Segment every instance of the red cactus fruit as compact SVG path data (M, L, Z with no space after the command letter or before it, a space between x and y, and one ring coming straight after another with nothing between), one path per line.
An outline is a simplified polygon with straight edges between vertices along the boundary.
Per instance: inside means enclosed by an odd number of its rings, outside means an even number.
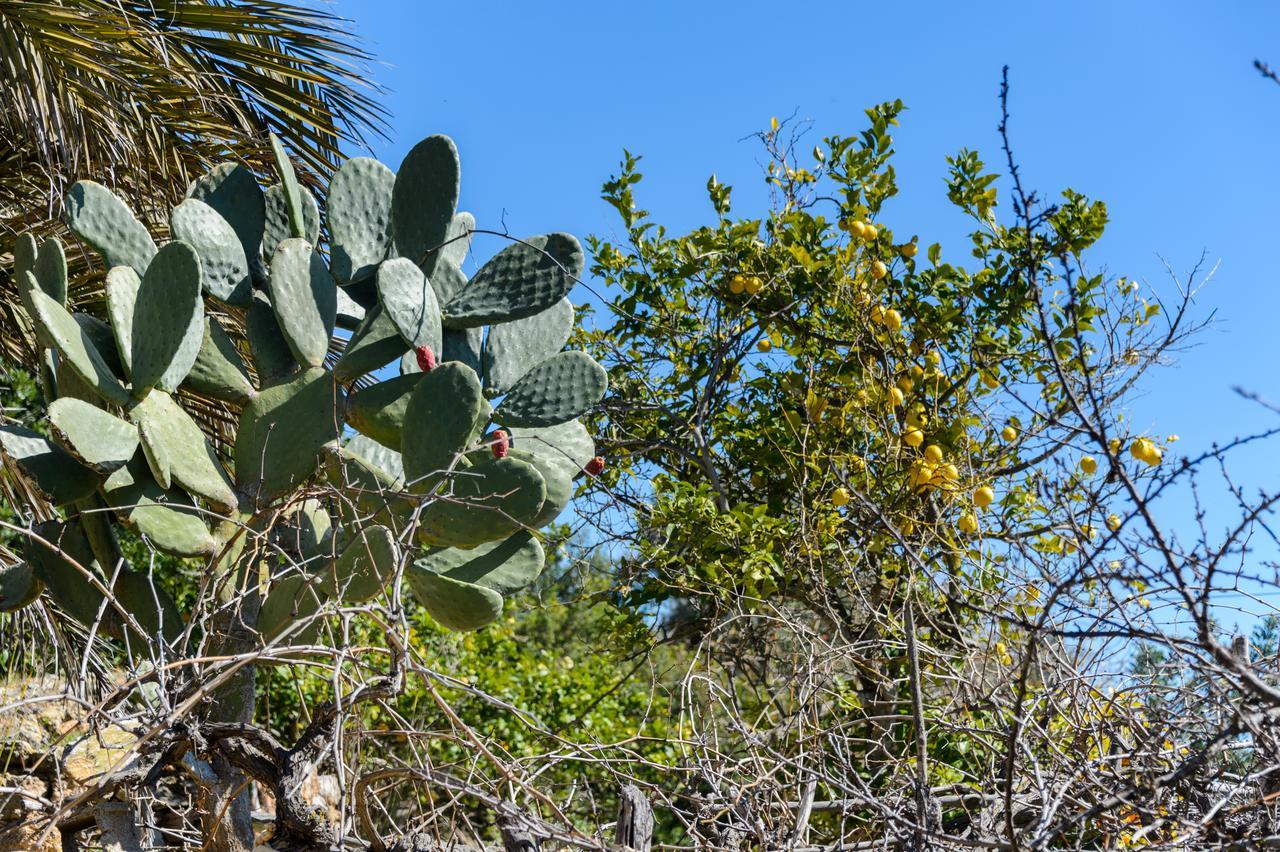
M602 473L605 467L605 459L601 456L596 456L587 463L584 470L587 474L594 477Z
M415 352L418 366L422 372L429 372L435 367L437 362L435 354L430 346L423 345L415 348Z
M504 430L497 430L492 434L490 446L493 455L497 460L507 456L510 448L510 435Z

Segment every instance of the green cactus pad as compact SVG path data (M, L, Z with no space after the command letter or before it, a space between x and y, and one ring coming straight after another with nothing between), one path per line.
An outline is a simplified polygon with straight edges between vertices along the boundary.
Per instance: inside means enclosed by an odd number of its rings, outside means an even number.
M469 447L474 446L480 439L486 430L494 412L493 406L487 399L482 402L481 410L473 426L472 432L468 442Z
M0 455L5 460L4 468L18 472L27 483L50 503L59 506L72 504L93 494L101 480L98 476L79 462L68 452L32 430L17 425L0 425Z
M446 241L440 250L440 257L437 264L446 262L459 269L465 260L470 248L476 224L473 214L464 211L456 214L451 221L446 236Z
M390 473L346 447L336 448L329 447L326 453L325 469L328 482L350 501L340 499L335 506L340 526L346 525L378 523L397 530L406 524L416 509L417 501L400 495L401 485Z
M237 502L232 486L220 462L200 428L191 417L169 394L157 391L150 394L131 410L130 417L137 426L146 445L155 448L162 448L173 480L190 494L204 499L216 510L230 513L236 506Z
M471 367L478 375L482 375L482 358L483 330L478 327L462 330L445 329L442 333L443 350L442 361L456 361Z
M368 311L363 322L347 342L343 353L334 366L334 373L342 383L350 383L366 373L380 368L393 361L409 350L409 346L381 306L377 305Z
M578 351L560 352L545 360L526 374L504 398L495 415L495 419L503 425L515 427L551 426L571 420L588 411L603 397L607 387L607 376L603 368L585 353Z
M530 524L538 515L546 496L546 488L542 477L532 465L509 456L501 459L486 459L454 475L445 491L424 508L420 516L419 541L425 546L441 546L469 548L506 537Z
M441 364L419 379L406 409L401 447L405 476L411 489L420 493L430 489L439 480L434 475L447 470L467 447L483 403L479 379L472 370L457 362Z
M102 398L93 387L87 383L74 371L70 368L67 361L60 359L54 371L55 382L52 386L55 390L57 396L63 396L77 398L97 405L102 403ZM55 349L51 354L57 354Z
M237 233L224 217L206 203L190 197L173 210L170 221L171 236L192 246L200 258L203 290L212 297L230 305L247 306L251 293L250 267Z
M23 233L16 238L13 248L13 268L11 280L15 282L22 306L28 316L34 319L35 311L30 298L30 291L40 286L35 274L35 265L38 254L38 247L33 235ZM34 323L38 342L42 347L53 348L56 344L49 340L38 323Z
M340 437L342 427L337 417L340 390L335 385L332 377L324 369L308 368L286 382L263 389L245 408L240 419L235 448L235 477L237 484L249 494L255 494L261 499L272 499L289 491L313 475L322 459L324 445Z
M483 266L464 288L442 306L444 326L450 328L463 328L522 319L544 311L566 296L582 272L585 257L576 238L565 233L553 233L510 244Z
M452 299L466 288L468 284L468 280L465 274L458 266L447 260L441 259L436 265L430 278L430 282L437 298L437 302L442 305Z
M95 560L87 538L77 521L47 521L36 525L33 529L35 536L24 539L23 553L35 576L46 588L52 598L65 613L81 624L88 626L98 620L100 612L106 616L103 606L104 596L100 588L89 580L89 574L101 579L103 569Z
M136 468L139 464L135 458L128 464L109 475L102 484L102 488L104 492L108 492L134 485L134 479L132 470ZM145 467L147 463L144 460L140 465Z
M41 243L32 271L39 286L52 298L61 304L66 304L68 287L68 268L64 249L60 241L55 237L50 237Z
M136 458L133 462L113 474L105 489L106 500L124 522L149 539L158 549L176 556L203 556L213 554L217 549L217 543L187 497L177 490L166 490L156 482L145 464L139 464Z
M77 313L72 315L85 337L93 344L114 376L123 383L126 379L124 366L117 350L115 336L110 325L97 317L83 313Z
M157 249L149 233L125 203L105 187L95 182L81 180L71 187L65 200L65 219L72 231L101 254L107 268L121 265L130 266L140 275L144 275Z
M366 309L352 298L346 290L339 288L337 294L336 326L345 329L352 331L356 330L363 321L366 314Z
M376 279L380 300L384 310L404 339L414 348L425 345L438 355L441 350L440 314L434 291L417 265L404 258L395 258L382 263L378 269Z
M45 347L40 350L37 377L38 385L43 396L46 400L55 398L59 395L57 391L57 370L56 355L51 348Z
M206 315L204 335L196 359L183 384L184 388L205 396L238 405L246 404L256 393L240 354L235 345L215 317Z
M319 557L332 556L331 548L334 536L332 518L322 503L318 500L313 498L303 501L297 512L297 546L299 552L306 561Z
M357 157L349 160L341 166L331 181L327 198L327 205L332 247L331 264L333 274L339 282L346 284L370 277L387 254L391 244L391 209L395 175L387 166L371 158Z
M298 363L313 367L323 364L335 326L337 310L337 290L323 259L306 240L288 239L281 243L271 260L270 296L279 327Z
M154 642L156 637L162 636L167 643L174 643L181 635L185 626L179 608L167 591L145 574L125 569L119 572L112 587L115 602L136 621L143 633L133 629L126 619L112 608L113 622L126 629L117 631L122 638L127 632L127 641L130 648L135 654L141 649Z
M512 446L540 454L545 460L554 462L563 467L567 476L573 478L583 473L584 469L597 453L594 440L582 422L576 419L552 426L523 428L517 427L508 428L512 441Z
M191 368L199 351L203 337L203 303L201 295L201 266L195 249L183 242L173 241L165 245L156 255L143 277L137 293L132 326L131 357L134 396L142 397L152 386L170 392L176 390Z
M76 518L83 530L91 549L100 565L111 566L123 565L125 558L115 531L113 514L100 495L96 494L76 505Z
M103 474L108 474L127 464L136 452L139 441L138 429L135 425L89 403L73 398L58 398L51 403L48 410L49 423L62 444L83 464Z
M268 136L276 167L281 179L279 186L284 211L287 221L287 230L281 238L304 238L313 244L317 241L309 236L305 220L303 194L304 188L299 185L294 168L278 137L273 133ZM264 252L268 257L275 253L275 245L264 240ZM271 231L271 202L268 196L267 203L267 232ZM318 212L316 218L318 223Z
M29 233L22 233L16 237L13 248L13 274L15 278L22 278L26 272L35 273L35 266L39 250L38 244L34 236Z
M399 558L399 551L392 533L385 526L363 527L343 549L340 555L319 573L321 591L331 599L340 600L345 604L355 604L369 600L380 594L394 574Z
M552 523L564 510L572 500L574 494L573 475L564 467L540 455L517 449L510 449L510 457L526 462L533 466L543 478L546 492L544 502L537 515L528 522L527 526L534 529L540 529Z
M437 623L450 630L467 631L478 629L500 618L503 608L503 599L501 594L485 587L457 580L445 575L436 574L415 566L406 568L405 577L415 597Z
M76 320L64 307L42 291L34 284L34 277L29 271L26 275L36 325L47 338L57 346L62 362L101 397L109 402L122 405L129 402L129 394L114 374L108 362Z
M574 320L574 310L568 299L562 299L549 309L530 317L492 326L484 343L483 364L486 393L491 396L502 395L511 390L522 377L538 364L560 351L568 339Z
M218 165L192 183L187 193L188 197L202 201L219 213L235 232L241 244L246 260L252 263L260 254L265 222L265 204L263 192L251 170L239 163L226 162Z
M261 292L255 292L245 319L245 330L260 385L270 384L293 374L298 368L289 345L281 330L269 298Z
M130 266L117 266L108 271L104 284L106 308L116 348L127 376L132 376L132 338L133 318L138 292L141 285L141 278Z
M318 582L312 578L295 574L273 580L271 590L263 600L257 620L257 629L262 635L264 642L271 642L282 635L295 623L311 620L306 626L288 631L289 644L311 644L318 634L320 623L316 615L321 609L323 602Z
M379 304L374 274L367 278L344 286L340 289L354 302L367 312Z
M350 395L347 402L346 419L348 425L377 442L392 447L401 445L401 438L410 397L423 375L420 373L400 376L359 389Z
M436 250L446 241L456 208L460 183L460 167L457 148L448 136L434 135L421 141L408 153L397 172L392 195L392 231L395 254L421 266L429 278L439 254Z
M24 561L0 567L0 612L12 612L34 603L44 588L44 584L35 574L30 564Z
M161 489L168 490L172 487L172 481L170 461L165 444L156 444L149 434L139 431L141 448L143 457L152 477Z
M471 550L448 548L435 549L413 562L417 569L491 589L501 594L508 594L527 587L541 574L545 563L545 556L541 544L530 532L522 530L504 540L481 545Z
M344 446L345 450L360 457L363 461L376 468L386 475L389 487L397 488L402 487L404 480L403 462L399 452L363 435L358 434L351 437Z
M299 187L303 214L304 230L302 236L295 236L290 225L282 185L275 185L268 188L264 195L266 207L266 221L262 244L263 255L268 259L272 257L281 243L288 239L303 239L313 245L318 242L320 231L320 217L318 203L306 187Z

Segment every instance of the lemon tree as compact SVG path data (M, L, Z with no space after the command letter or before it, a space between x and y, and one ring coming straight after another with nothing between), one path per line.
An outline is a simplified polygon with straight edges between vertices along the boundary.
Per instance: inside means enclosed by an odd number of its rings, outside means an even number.
M879 785L898 773L922 773L926 783L957 783L988 771L992 752L981 731L1003 730L1009 719L994 706L957 712L956 681L1014 685L1027 656L1016 649L1047 607L1041 593L1084 557L1112 546L1128 485L1159 473L1167 440L1131 432L1120 405L1143 373L1182 333L1134 281L1091 272L1085 257L1107 225L1106 205L1070 190L1032 212L1016 197L1003 219L997 177L972 150L949 157L948 199L974 223L969 245L951 252L919 231L890 203L898 191L892 136L904 106L892 101L867 110L867 127L854 136L830 136L811 147L782 122L759 134L771 202L765 211L735 209L730 185L709 179L709 222L686 233L672 233L641 207L640 159L628 153L603 195L620 216L625 238L593 240L594 271L615 295L610 319L587 334L598 356L611 367L611 391L597 425L607 440L611 469L594 485L611 532L626 536L625 602L679 623L679 636L703 636L709 659L731 669L792 670L808 641L843 650L807 694L766 679L734 693L738 712L853 719L862 776ZM923 730L903 709L915 688L921 715L967 728L933 734L919 765L895 759L915 752ZM1022 673L1023 693L1044 676ZM620 534L619 504L631 525Z

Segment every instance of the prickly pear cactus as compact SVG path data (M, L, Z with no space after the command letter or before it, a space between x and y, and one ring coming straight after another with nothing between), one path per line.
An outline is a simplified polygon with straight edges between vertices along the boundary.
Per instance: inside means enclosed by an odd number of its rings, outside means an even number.
M0 572L0 611L28 605L45 592L71 617L131 645L183 641L192 634L170 595L149 581L145 567L124 564L115 529L125 524L163 552L205 561L215 582L230 582L256 605L242 608L262 643L311 642L336 608L375 599L399 578L427 611L448 629L475 629L498 617L504 596L535 580L544 562L537 529L556 519L572 497L572 480L593 462L595 445L578 418L598 403L605 390L605 371L584 353L563 351L575 318L566 296L583 270L583 251L574 237L559 232L510 243L469 279L462 270L475 219L456 210L460 170L454 142L438 135L415 146L398 173L366 157L348 161L334 176L324 217L276 144L278 172L265 190L245 166L224 163L196 181L170 219L171 240L159 246L124 203L100 183L78 182L66 197L66 224L106 265L106 321L68 310L66 265L61 244L21 239L14 253L22 300L45 351L50 438L17 426L0 426L0 452L7 467L64 514L31 527L23 562ZM212 440L192 413L194 404L220 406L233 422ZM330 241L317 246L322 220Z

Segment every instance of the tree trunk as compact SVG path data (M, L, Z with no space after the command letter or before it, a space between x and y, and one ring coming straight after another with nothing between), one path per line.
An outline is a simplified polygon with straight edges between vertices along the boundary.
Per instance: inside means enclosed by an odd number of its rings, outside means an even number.
M212 653L219 656L240 654L255 648L259 638L252 625L256 624L260 602L256 588L258 560L252 550L242 555L233 543L223 558L224 569L214 568L215 596L221 606L226 606L225 615L212 619L209 647ZM202 808L206 852L251 852L255 846L251 818L251 801L248 777L219 754L208 765L210 776ZM216 691L204 718L210 722L252 724L255 706L255 667L247 664Z

